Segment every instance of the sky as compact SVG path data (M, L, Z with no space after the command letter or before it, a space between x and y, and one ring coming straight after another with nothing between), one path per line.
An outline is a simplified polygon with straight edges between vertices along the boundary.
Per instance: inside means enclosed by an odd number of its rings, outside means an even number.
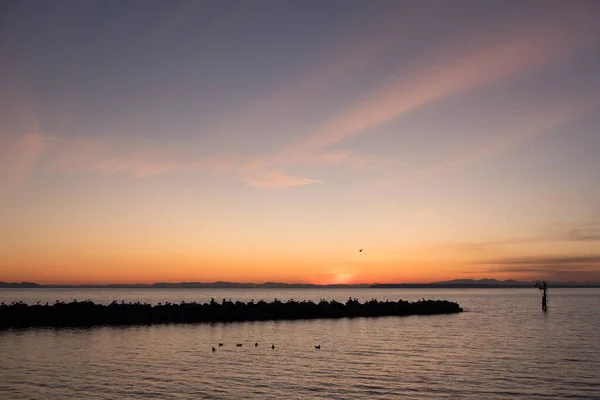
M600 1L401 1L174 1L63 1L3 0L0 7L0 281L51 283L134 283L201 281L344 283L424 282L480 278L600 282Z

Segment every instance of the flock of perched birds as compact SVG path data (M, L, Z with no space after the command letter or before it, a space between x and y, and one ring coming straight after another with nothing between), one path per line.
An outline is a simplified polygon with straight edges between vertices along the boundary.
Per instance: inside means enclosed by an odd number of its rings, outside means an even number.
M314 345L315 349L320 350L321 346L322 345ZM241 347L244 345L241 343L236 343L236 347ZM225 345L222 343L218 343L218 347L222 347ZM215 346L212 346L212 352L216 352L216 350ZM275 349L275 345L273 344L272 343L271 349L273 350ZM258 342L256 342L254 346L257 347L259 346Z

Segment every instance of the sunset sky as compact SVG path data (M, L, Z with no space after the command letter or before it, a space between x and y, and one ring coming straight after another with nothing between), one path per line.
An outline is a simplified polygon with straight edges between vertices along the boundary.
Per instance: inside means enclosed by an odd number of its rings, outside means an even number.
M2 1L0 16L0 281L32 281L40 283L106 283L204 281L344 283L422 282L474 278L600 281L600 1L252 1L24 1Z

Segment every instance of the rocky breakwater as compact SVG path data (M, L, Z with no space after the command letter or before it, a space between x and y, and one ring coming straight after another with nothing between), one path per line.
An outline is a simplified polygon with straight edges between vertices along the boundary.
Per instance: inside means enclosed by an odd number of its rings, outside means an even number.
M320 319L449 314L463 312L458 303L443 300L397 301L384 301L372 300L363 302L350 298L346 303L322 300L318 302L289 300L285 302L277 300L270 302L245 302L226 300L217 303L213 298L209 303L169 303L153 305L142 303L134 303L114 302L108 305L96 304L90 301L57 302L53 304L43 304L29 305L22 302L15 302L8 304L0 303L0 329L47 327L77 327L141 325L179 323L199 323Z

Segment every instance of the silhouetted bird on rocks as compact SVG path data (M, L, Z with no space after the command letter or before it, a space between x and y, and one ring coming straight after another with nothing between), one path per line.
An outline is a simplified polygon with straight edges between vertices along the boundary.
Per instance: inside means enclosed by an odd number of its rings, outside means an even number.
M216 350L214 346L212 348L212 352L215 352Z
M255 347L259 346L258 345L257 341L255 344Z
M275 348L275 346L273 343L271 347L274 351Z
M320 349L321 347L321 345L317 345L313 347L315 347L315 349Z
M223 343L219 343L218 345L219 347L223 347Z
M236 345L237 347L241 347L244 345L240 343L237 343Z

